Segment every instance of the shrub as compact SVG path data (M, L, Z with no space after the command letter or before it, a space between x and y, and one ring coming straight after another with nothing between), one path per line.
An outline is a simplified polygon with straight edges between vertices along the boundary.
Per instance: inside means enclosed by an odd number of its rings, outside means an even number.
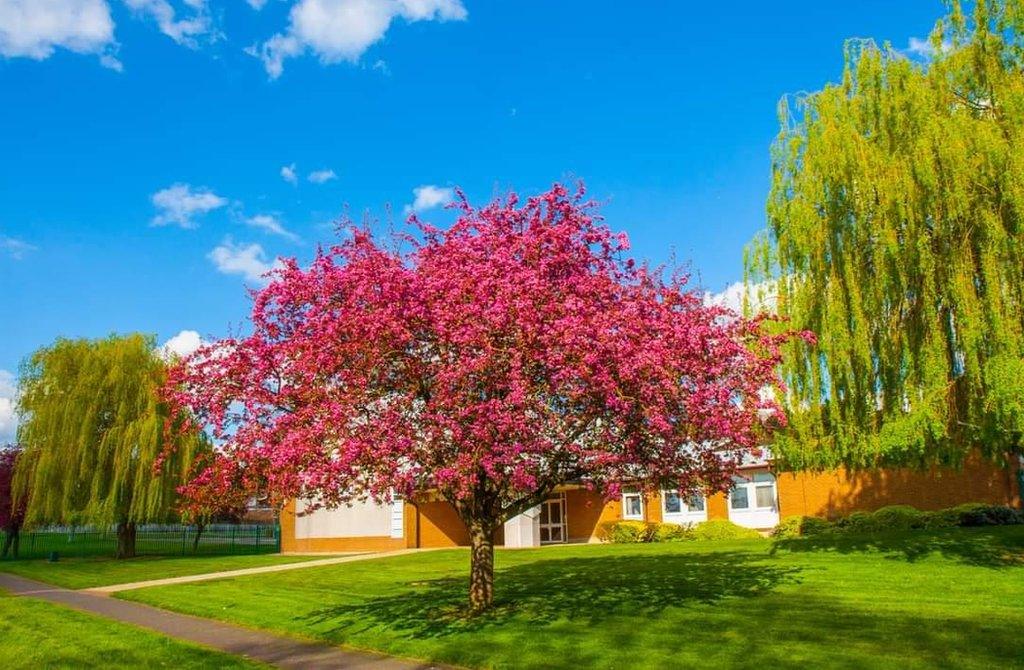
M967 503L948 510L957 515L957 524L961 526L1012 525L1023 523L1024 519L1019 511L1006 506L980 503Z
M740 526L730 521L722 519L715 519L699 523L691 529L687 536L695 540L720 540L754 538L759 538L762 536L758 531Z
M627 520L629 521L614 521L602 523L599 530L599 538L603 541L617 544L640 543L649 542L654 539L658 525L650 522Z
M959 515L955 509L945 509L936 511L922 512L923 529L935 529L956 527L959 522Z
M690 531L689 527L673 523L662 523L657 525L654 535L653 541L658 542L675 542L689 539Z
M819 517L794 515L787 517L780 522L772 531L772 536L781 539L790 539L821 534L832 529L832 524L828 521Z
M875 528L874 520L871 514L867 512L858 511L840 519L835 522L835 526L841 530L854 533L873 532Z
M919 529L924 527L925 521L922 512L909 505L891 505L879 509L871 514L874 530L878 531Z

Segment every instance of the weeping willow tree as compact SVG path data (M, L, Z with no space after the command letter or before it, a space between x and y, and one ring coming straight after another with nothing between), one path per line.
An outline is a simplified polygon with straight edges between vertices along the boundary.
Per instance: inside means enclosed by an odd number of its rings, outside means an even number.
M134 556L136 524L171 520L174 515L176 487L183 482L195 456L210 447L203 434L168 430L178 442L158 472L153 469L157 458L164 452L166 409L156 393L165 380L165 364L155 353L154 339L137 334L96 340L60 340L35 352L21 367L18 407L22 420L17 437L24 450L15 471L15 496L26 500L25 525L57 523L117 525L117 557Z
M930 35L930 53L919 59L864 41L849 44L841 82L780 106L781 130L773 149L767 229L747 248L747 284L771 288L790 327L814 331L817 344L793 339L785 367L791 425L774 446L783 461L794 467L960 464L973 452L1003 463L1021 452L1024 429L1024 59L1024 0L980 0L968 13L957 3Z

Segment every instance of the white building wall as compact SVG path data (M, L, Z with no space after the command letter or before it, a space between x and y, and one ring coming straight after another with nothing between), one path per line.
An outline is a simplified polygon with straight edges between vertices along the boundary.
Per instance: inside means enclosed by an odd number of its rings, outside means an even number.
M538 506L508 520L504 525L504 547L540 547L540 507Z
M394 506L390 504L380 505L368 500L363 502L354 502L349 506L332 509L321 509L308 514L302 514L309 504L301 500L296 503L295 535L297 539L348 537L401 537L401 518L398 519L397 536L395 532Z

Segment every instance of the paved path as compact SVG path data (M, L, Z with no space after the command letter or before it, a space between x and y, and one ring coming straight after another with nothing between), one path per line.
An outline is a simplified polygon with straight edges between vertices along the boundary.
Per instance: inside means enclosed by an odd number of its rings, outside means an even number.
M89 588L84 591L99 594L107 594L156 586L181 584L249 575L309 568L359 561L425 551L421 549L406 549L383 552L350 554L301 562L278 564L258 567L151 580L103 586Z
M137 603L119 600L93 593L63 589L13 575L0 573L0 587L16 595L33 597L153 630L175 638L199 644L287 669L319 670L336 669L380 670L413 670L442 669L447 666L404 660L377 654L347 650L319 643L307 642L210 620L174 613Z

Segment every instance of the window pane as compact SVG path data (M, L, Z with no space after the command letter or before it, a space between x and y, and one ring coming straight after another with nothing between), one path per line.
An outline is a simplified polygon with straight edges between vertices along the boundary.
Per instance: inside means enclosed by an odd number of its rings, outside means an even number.
M677 491L668 491L664 493L665 509L665 513L682 513L682 503Z
M640 494L630 494L625 497L625 516L638 517L642 516L642 508Z
M561 523L561 513L562 509L560 503L552 503L549 507L549 515L552 523L558 524Z
M747 509L749 506L748 493L746 487L739 487L732 489L730 496L732 509Z
M693 495L688 501L688 507L690 511L704 511L705 507L705 502L703 496Z
M760 485L755 488L756 507L762 508L773 507L775 503L774 486L768 485Z
M550 541L557 542L563 541L562 532L562 526L555 526L551 528L551 537Z
M550 541L550 537L549 528L542 526L540 530L540 542L546 542Z
M772 474L767 472L763 472L759 473L755 473L753 476L753 481L756 483L770 483L774 481L774 478Z

